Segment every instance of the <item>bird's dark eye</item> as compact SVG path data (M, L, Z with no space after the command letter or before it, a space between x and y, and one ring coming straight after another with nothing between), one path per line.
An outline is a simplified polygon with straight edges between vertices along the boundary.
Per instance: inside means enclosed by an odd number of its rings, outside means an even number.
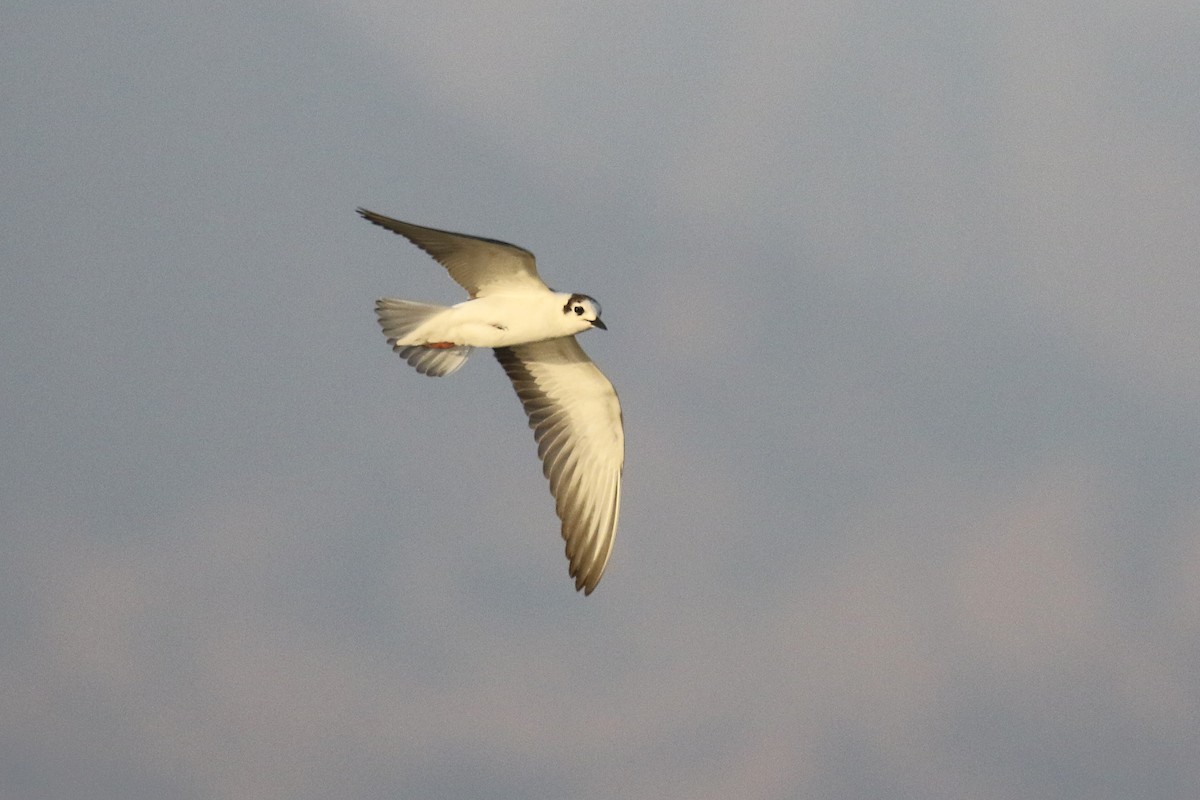
M582 306L577 305L572 309L576 315L581 315L585 312Z

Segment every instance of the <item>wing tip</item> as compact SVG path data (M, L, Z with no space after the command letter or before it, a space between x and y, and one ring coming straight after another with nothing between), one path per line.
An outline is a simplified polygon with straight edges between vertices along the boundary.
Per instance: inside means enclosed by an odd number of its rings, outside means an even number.
M589 595L594 591L601 579L603 574L603 569L601 569L599 574L593 576L590 572L586 573L582 572L576 575L571 576L575 578L575 590L582 593L585 597Z

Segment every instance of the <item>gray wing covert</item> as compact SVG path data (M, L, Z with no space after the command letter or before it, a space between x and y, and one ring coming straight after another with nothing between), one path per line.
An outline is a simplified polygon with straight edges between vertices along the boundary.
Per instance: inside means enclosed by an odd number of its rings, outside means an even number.
M495 240L420 226L387 217L360 207L357 212L368 221L403 236L443 265L454 280L467 290L472 298L504 289L521 288L546 288L537 273L535 258L531 252L515 245Z

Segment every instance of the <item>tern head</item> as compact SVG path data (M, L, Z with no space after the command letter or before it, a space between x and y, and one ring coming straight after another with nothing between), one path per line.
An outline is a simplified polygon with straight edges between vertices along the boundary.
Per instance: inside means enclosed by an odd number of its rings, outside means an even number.
M598 301L586 294L571 294L563 308L563 313L569 318L575 319L579 324L580 330L585 330L589 327L594 327L603 330L608 330L601 318L601 307Z

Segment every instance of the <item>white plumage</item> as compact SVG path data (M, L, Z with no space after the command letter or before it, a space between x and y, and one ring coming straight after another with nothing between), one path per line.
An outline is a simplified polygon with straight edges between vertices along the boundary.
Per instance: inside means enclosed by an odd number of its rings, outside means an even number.
M491 347L508 375L529 418L562 525L570 573L577 589L589 595L601 578L610 555L618 520L624 447L621 407L612 385L576 342L575 335L594 326L605 330L599 303L587 295L552 292L539 278L533 253L512 244L404 223L361 208L357 212L371 222L403 236L436 259L469 294L469 300L449 307L388 298L377 300L376 310L382 329L393 349L420 373L434 377L448 375L463 366L473 347Z

